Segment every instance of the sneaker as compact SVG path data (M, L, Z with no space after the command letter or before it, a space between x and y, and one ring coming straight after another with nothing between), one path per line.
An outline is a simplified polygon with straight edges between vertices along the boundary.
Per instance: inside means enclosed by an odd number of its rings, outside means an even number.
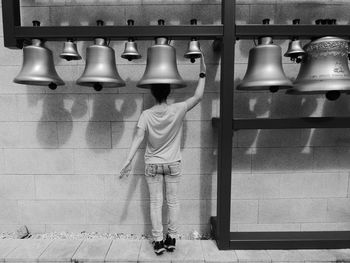
M172 252L175 250L176 240L175 238L171 238L167 233L166 239L164 243L165 249L166 247L167 251Z
M155 241L153 242L154 246L154 252L158 255L164 254L163 253L165 250L163 241Z

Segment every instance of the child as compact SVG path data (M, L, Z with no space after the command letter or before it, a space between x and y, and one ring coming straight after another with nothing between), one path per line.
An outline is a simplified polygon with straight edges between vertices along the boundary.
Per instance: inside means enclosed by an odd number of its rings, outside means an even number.
M120 173L120 178L130 175L132 160L138 148L142 142L146 133L147 143L145 155L145 177L147 182L150 195L150 213L152 225L152 234L154 241L154 250L157 255L162 254L165 250L174 251L178 232L178 223L179 203L177 197L178 187L181 175L181 155L180 150L183 122L186 112L190 110L200 102L203 96L205 84L206 65L202 54L200 61L200 71L198 84L195 92L193 96L182 102L170 104L167 103L167 98L170 92L170 84L159 84L151 86L151 92L156 101L155 105L149 109L143 111L139 118L135 137L131 145L127 159ZM162 209L163 199L163 185L165 181L166 191L166 200L169 214L168 231L165 241L163 243Z

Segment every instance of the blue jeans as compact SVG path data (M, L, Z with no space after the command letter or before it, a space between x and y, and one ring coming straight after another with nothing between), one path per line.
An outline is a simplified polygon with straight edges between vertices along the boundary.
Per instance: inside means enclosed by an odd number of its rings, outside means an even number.
M163 202L163 186L165 181L166 200L168 211L168 233L173 239L178 235L178 225L179 203L177 196L179 181L180 183L181 171L181 161L163 164L146 164L145 169L145 177L147 182L150 195L150 214L152 226L152 236L155 241L159 241L163 240L162 210Z

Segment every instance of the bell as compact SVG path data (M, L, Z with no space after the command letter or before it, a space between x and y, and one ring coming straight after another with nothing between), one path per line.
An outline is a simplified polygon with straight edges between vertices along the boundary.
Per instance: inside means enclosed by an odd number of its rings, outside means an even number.
M199 42L194 38L192 38L192 39L189 43L187 51L184 55L185 58L190 59L193 64L195 61L195 59L197 59L201 57L202 51L201 53Z
M141 54L138 52L137 48L137 44L135 43L133 38L129 38L128 40L129 41L125 43L125 47L124 51L121 56L121 57L130 61L134 60L132 59L137 59L141 58ZM127 22L129 26L133 26L134 24L134 20L129 19Z
M125 82L120 76L117 70L115 58L115 53L113 49L106 44L106 40L103 38L96 38L93 45L87 48L86 57L86 62L85 69L82 75L76 82L78 85L85 86L89 86L94 87L95 91L99 91L103 88L114 88L118 87L125 86ZM98 21L98 25L103 25L102 21Z
M251 49L249 53L248 66L247 71L241 83L237 87L238 90L269 90L272 92L276 92L280 89L292 88L292 83L286 76L283 70L282 65L282 61L281 48L277 45L272 44L272 37L263 37L259 39L259 45Z
M121 57L130 61L134 60L132 59L137 59L141 58L141 56L138 51L137 48L137 43L132 40L134 39L130 38L128 42L125 43L125 47L124 51L121 56Z
M295 61L296 63L300 63L301 61L302 56L306 55L305 54L305 52L301 46L300 39L299 41L298 37L295 37L290 41L289 46L287 52L283 55L286 57L290 57L291 61ZM300 19L294 19L293 21L293 25L297 25L300 24Z
M294 83L293 89L288 90L287 94L325 94L328 100L335 100L340 96L341 92L350 92L350 73L348 65L348 41L335 37L329 36L317 39L311 42L304 47L306 54L302 61L299 73Z
M287 52L283 55L286 57L290 57L291 61L295 61L296 63L300 63L301 61L301 57L305 55L306 54L302 47L301 46L300 40L295 40L297 39L290 41L289 46Z
M14 82L16 83L29 85L46 86L53 90L57 88L57 86L65 84L63 80L59 77L55 69L52 51L45 47L40 39L32 39L32 44L23 48L23 64L20 73L15 77ZM33 21L33 26L40 26L40 21Z
M168 44L168 39L163 37L156 38L156 42L153 46L148 48L146 69L142 79L138 82L137 86L141 88L151 88L152 85L159 84L169 84L171 88L182 88L186 86L186 84L180 75L177 68L176 59L176 53L175 48Z
M116 65L115 57L115 53L113 49L106 45L105 39L101 38L96 38L94 45L87 48L86 63L85 69L81 77L77 80L77 84L83 86L92 86L96 91L100 91L103 88L114 88L118 87L125 86L125 82L121 78L118 73Z
M193 64L195 61L195 59L197 59L201 57L202 52L201 52L199 43L196 38L193 37L189 43L187 51L184 55L185 58L190 59L190 60ZM191 21L191 25L197 25L197 21L196 19L192 19Z
M60 55L60 57L68 61L75 60L80 60L81 58L81 57L78 52L77 49L76 43L73 42L73 40L69 39L64 43L64 49L63 51Z

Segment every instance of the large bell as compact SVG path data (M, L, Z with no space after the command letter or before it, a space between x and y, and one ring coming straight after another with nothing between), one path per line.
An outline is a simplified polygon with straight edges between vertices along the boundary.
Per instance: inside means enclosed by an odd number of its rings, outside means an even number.
M59 77L55 69L53 58L52 51L42 45L42 41L38 39L32 39L32 44L23 48L23 63L22 68L19 74L15 77L14 82L21 84L43 86L47 86L51 89L55 89L59 86L65 84L63 80Z
M159 84L169 84L171 88L182 88L186 86L186 84L180 75L177 68L176 57L176 53L175 48L169 45L167 38L161 37L156 38L156 42L153 46L148 48L146 69L142 79L138 82L137 86L141 88L151 88L152 85Z
M83 86L89 86L94 87L95 91L99 91L103 88L114 88L118 87L125 86L125 82L122 79L118 73L116 65L115 57L115 53L113 49L107 46L105 39L101 38L96 38L94 45L87 48L86 63L85 69L81 77L77 80L77 84Z
M325 94L328 99L333 100L337 99L340 95L340 93L350 91L350 73L348 65L348 41L337 37L328 36L317 39L306 45L305 50L307 54L302 61L299 73L294 83L294 88L288 91L288 94Z
M283 70L282 65L282 61L281 48L277 45L272 44L272 37L263 37L259 39L259 45L251 49L249 53L248 66L247 71L241 83L237 87L238 90L248 90L252 91L257 90L269 90L272 92L276 92L280 89L292 88L292 83L286 76Z
M60 57L68 61L75 60L80 60L81 58L77 50L77 46L76 43L73 42L73 40L69 39L64 43L64 48L62 54L61 52Z
M63 80L59 77L55 69L52 51L45 47L40 39L32 39L32 44L23 48L23 62L21 70L19 74L15 77L14 82L16 83L29 85L46 86L53 90L57 88L57 86L65 84ZM33 21L33 26L40 26L40 21Z
M187 51L184 55L185 58L190 59L190 60L193 64L195 61L195 59L197 59L201 57L202 53L200 49L200 45L197 39L198 38L193 37L190 42L189 42ZM196 19L192 19L191 21L191 25L197 25L197 21Z

